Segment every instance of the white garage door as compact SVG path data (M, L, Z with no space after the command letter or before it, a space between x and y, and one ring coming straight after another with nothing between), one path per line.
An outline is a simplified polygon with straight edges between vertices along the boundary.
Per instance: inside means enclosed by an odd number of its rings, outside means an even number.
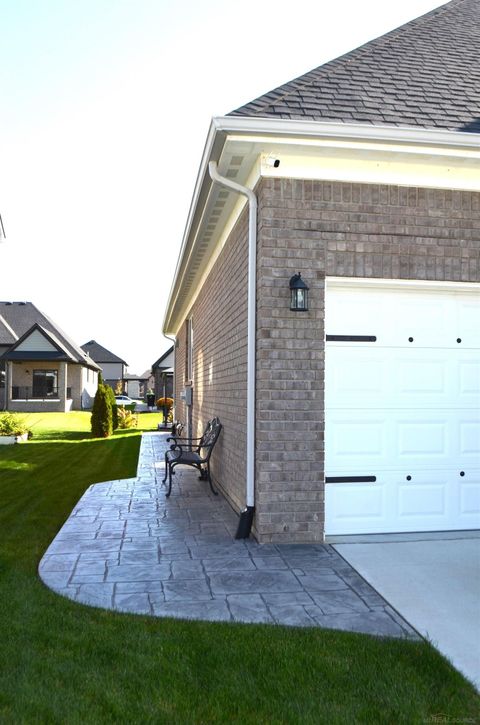
M326 516L326 535L471 529L480 527L480 297L475 286L452 287L433 284L421 288L397 283L376 285L332 281L327 284L326 307L326 428L325 432Z

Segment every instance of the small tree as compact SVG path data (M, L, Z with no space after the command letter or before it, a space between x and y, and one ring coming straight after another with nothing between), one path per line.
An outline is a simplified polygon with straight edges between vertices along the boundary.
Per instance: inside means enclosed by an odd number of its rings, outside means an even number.
M111 435L113 431L112 412L112 404L106 387L102 382L98 386L94 400L91 418L91 431L94 437L107 437Z
M113 430L117 429L119 424L118 415L118 408L116 403L115 396L113 389L109 385L105 385L107 392L108 398L109 398L112 410L112 422Z
M117 380L115 388L115 395L121 395L123 392L123 384L121 379Z

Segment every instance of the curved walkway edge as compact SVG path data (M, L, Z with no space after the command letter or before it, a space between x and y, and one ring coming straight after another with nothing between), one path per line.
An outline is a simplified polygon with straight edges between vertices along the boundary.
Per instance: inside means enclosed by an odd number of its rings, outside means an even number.
M419 638L416 632L330 545L259 545L254 540L234 540L238 518L222 495L214 497L192 469L177 469L171 497L167 500L162 482L166 433L143 433L136 477L96 484L88 488L47 550L39 565L39 575L47 586L59 594L83 604L136 614L204 620L325 627L385 636Z

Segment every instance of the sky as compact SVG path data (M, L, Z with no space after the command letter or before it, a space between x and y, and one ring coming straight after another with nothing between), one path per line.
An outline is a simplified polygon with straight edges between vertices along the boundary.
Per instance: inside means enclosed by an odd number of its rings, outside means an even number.
M201 158L211 118L225 114L264 93L444 3L438 0L350 0L289 0L55 0L0 0L0 210L7 239L0 246L0 300L31 301L80 345L93 339L129 363L129 374L142 374L172 345L162 334L162 324Z

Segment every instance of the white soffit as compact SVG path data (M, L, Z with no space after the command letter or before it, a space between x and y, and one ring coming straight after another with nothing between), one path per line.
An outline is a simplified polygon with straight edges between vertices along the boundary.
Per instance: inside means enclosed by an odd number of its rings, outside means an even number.
M321 139L253 137L245 144L245 138L235 135L227 137L224 152L234 156L238 148L246 160L252 163L261 158L261 176L271 177L337 181L348 182L422 186L432 188L445 188L469 191L480 191L480 146L464 148L456 146L398 143L368 140ZM272 163L275 158L280 162L276 168Z

